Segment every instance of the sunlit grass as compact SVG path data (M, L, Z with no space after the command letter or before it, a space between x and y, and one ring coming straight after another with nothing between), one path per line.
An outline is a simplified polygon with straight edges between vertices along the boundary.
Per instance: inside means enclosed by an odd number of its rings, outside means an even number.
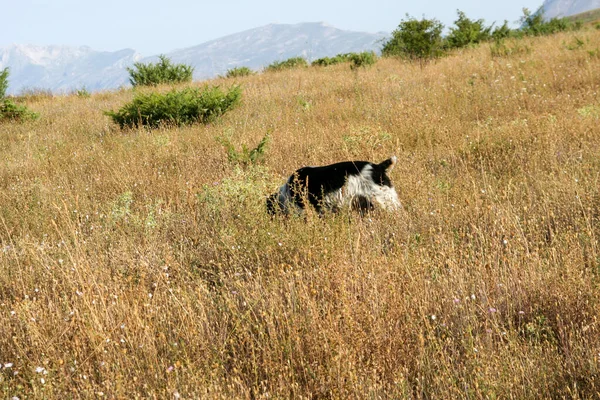
M597 319L600 301L599 206L600 143L597 117L600 64L590 51L600 47L600 31L577 32L582 48L568 49L572 34L506 43L507 49L529 49L498 55L490 44L458 53L426 67L384 58L368 69L352 71L344 65L283 71L236 78L243 88L242 104L215 123L175 128L119 130L102 112L120 107L134 97L131 91L96 93L85 99L77 95L37 97L26 104L41 117L34 122L0 124L0 392L5 398L131 397L232 398L593 398L598 396L600 344ZM395 153L400 160L391 175L404 208L396 214L376 213L366 218L347 213L321 218L311 212L304 218L272 219L265 213L265 200L296 168L352 159L380 161ZM271 139L261 163L231 163L219 138L226 137L234 148L253 147L268 134ZM210 83L229 85L225 77Z

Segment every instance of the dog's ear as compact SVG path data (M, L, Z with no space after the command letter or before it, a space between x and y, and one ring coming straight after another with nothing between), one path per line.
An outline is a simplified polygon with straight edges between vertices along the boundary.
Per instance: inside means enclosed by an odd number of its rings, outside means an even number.
M379 164L379 166L384 170L392 170L397 161L397 157L395 156L393 156Z

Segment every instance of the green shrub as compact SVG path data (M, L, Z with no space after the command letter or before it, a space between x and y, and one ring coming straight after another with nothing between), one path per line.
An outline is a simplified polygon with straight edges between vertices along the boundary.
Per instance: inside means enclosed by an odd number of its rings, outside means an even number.
M481 19L474 21L466 17L465 13L457 9L458 18L454 23L456 27L450 28L450 31L446 39L448 47L453 48L459 48L474 44L477 44L490 38L492 26L486 27L483 19Z
M339 54L333 57L325 57L314 60L311 64L311 66L326 66L349 62L351 61L351 56L356 53L347 53L343 54Z
M272 72L280 71L286 69L301 67L305 67L308 65L306 60L302 57L294 57L288 59L284 61L276 61L272 63L265 68L265 71Z
M10 99L6 98L0 100L0 121L15 121L22 122L28 120L34 120L38 118L39 114L35 113L24 106L16 103Z
M359 53L351 53L349 57L352 63L351 65L351 69L357 69L357 68L370 66L376 63L377 57L375 53L371 51L366 51Z
M366 51L359 53L354 53L356 52L339 54L333 57L325 57L315 60L311 64L311 66L326 66L349 62L351 62L351 69L372 65L376 62L377 58L376 54L371 51Z
M521 24L521 28L520 30L524 35L531 36L541 36L548 35L569 30L575 30L581 27L581 22L572 22L565 18L553 18L546 22L543 17L543 13L540 9L535 13L531 13L527 8L523 8L523 15L520 20Z
M494 28L491 34L491 39L498 41L509 37L514 34L513 33L513 29L512 31L508 26L508 21L505 20L502 26Z
M17 121L21 122L27 120L32 120L37 119L39 115L22 105L16 103L12 100L5 97L8 84L9 68L4 68L0 73L0 122L7 121Z
M175 89L165 94L154 93L146 94L137 94L132 101L124 106L118 112L110 111L104 112L122 127L131 127L146 126L154 128L164 125L185 125L198 122L203 123L212 122L239 103L241 96L241 88L233 85L227 92L223 92L219 87L191 88L180 90Z
M398 56L410 59L415 59L423 61L439 57L444 54L442 36L443 24L435 19L424 19L418 20L407 15L407 19L403 20L395 31L392 32L392 38L384 44L382 51L382 55L387 56Z
M254 73L249 67L241 66L243 67L238 67L231 69L228 70L226 74L226 78L238 77L247 76L253 75Z
M159 63L150 63L146 64L138 62L134 64L134 68L126 68L130 75L130 83L134 86L154 86L165 83L175 83L192 82L193 69L191 66L183 64L172 64L169 58L164 55L159 55Z
M0 71L0 99L4 98L5 97L8 86L8 79L9 71L8 67L7 67Z
M268 144L270 140L270 132L267 132L255 148L251 149L244 144L242 144L241 151L237 151L231 141L229 136L223 135L217 137L216 141L225 147L227 153L228 161L233 164L238 164L245 166L256 164L262 162L264 159Z

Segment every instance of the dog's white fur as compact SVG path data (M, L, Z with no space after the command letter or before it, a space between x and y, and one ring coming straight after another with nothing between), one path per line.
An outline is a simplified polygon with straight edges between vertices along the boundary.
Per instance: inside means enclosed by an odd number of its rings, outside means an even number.
M355 198L360 197L364 197L376 202L380 206L384 209L389 210L397 209L401 207L397 194L394 188L376 184L373 180L372 175L372 171L373 167L370 165L366 165L357 176L349 176L344 187L324 196L323 200L325 205L331 209L339 207L345 207L350 206Z

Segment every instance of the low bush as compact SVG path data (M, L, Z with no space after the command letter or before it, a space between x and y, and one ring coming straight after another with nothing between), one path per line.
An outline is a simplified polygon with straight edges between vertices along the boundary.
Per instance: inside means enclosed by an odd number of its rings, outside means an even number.
M345 53L339 54L333 57L325 57L314 60L311 64L311 66L319 66L323 67L343 63L351 62L351 69L372 65L376 62L377 58L376 54L371 51L364 51L366 52L356 53L355 52L349 53Z
M5 121L21 121L37 119L40 116L26 107L15 102L11 99L5 98L8 85L9 68L4 68L0 73L0 122Z
M253 75L255 73L248 67L243 66L241 67L237 67L228 70L225 76L227 78L240 77Z
M294 57L283 61L276 61L272 63L265 68L265 71L272 72L280 71L282 70L300 67L306 67L308 64L306 60L302 57Z
M351 56L356 53L346 53L344 54L339 54L333 57L325 57L314 60L311 64L311 66L326 66L338 64L348 62L350 62Z
M565 18L553 18L548 21L544 20L543 12L539 9L538 12L532 13L525 7L523 10L523 15L520 20L522 25L520 31L523 35L530 36L543 36L565 31L580 29L582 25L581 22L573 22Z
M229 135L221 135L216 138L216 141L224 147L227 153L228 161L233 164L238 164L243 166L247 166L259 163L264 161L265 154L270 140L270 132L267 132L255 148L252 149L243 143L240 151L236 150Z
M155 128L164 125L185 125L198 122L203 123L212 122L239 103L241 96L241 87L233 86L226 92L222 91L219 87L191 88L180 90L175 89L164 94L157 93L137 94L132 101L124 106L118 111L108 111L104 113L111 117L115 123L119 124L121 128L145 126Z
M130 75L130 83L134 86L154 86L166 83L178 83L191 82L194 68L188 65L182 64L172 64L169 58L161 54L159 63L149 63L145 64L140 62L134 63L134 68L126 68Z
M0 121L15 121L22 122L28 120L36 120L40 115L30 110L25 106L15 103L12 99L5 98L0 101Z
M351 62L351 69L355 69L357 68L370 66L376 63L377 57L375 53L371 51L367 51L359 53L350 53L349 57Z

